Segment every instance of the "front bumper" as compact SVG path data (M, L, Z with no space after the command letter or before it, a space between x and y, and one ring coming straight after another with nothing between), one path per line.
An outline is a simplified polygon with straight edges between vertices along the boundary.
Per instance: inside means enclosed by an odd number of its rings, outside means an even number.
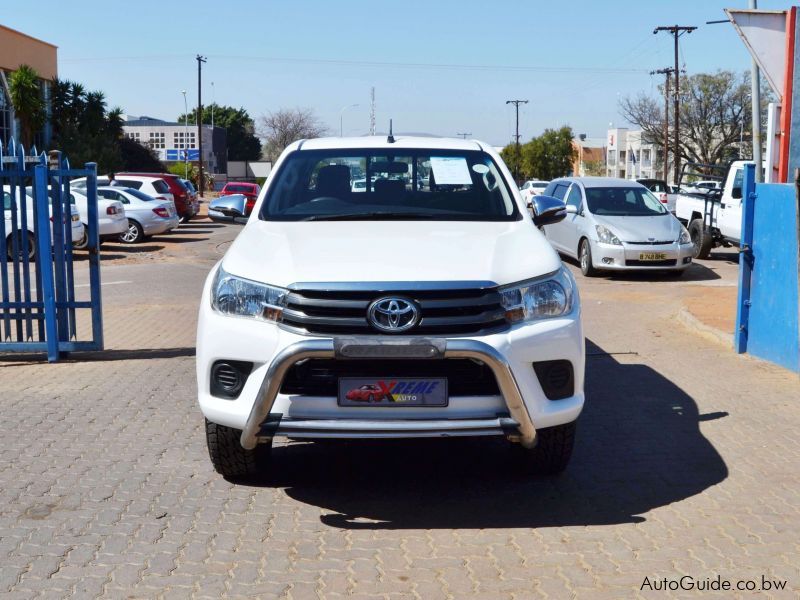
M536 430L508 361L495 348L481 341L468 339L424 338L410 338L402 339L358 337L359 338L310 339L297 342L283 349L272 361L262 382L241 437L241 445L247 449L255 448L260 437L271 437L269 423L265 432L262 425L267 421L289 367L301 361L314 358L328 359L333 358L347 359L357 357L380 359L395 358L419 358L431 360L454 358L468 358L480 360L489 366L494 374L511 418L447 420L378 419L336 420L329 422L318 420L294 421L283 424L284 430L296 436L309 433L324 436L354 436L372 433L374 437L392 437L418 435L444 435L464 430L474 435L484 430L515 428L518 440L524 447L534 447L536 440Z
M680 270L688 268L691 264L694 250L692 243L682 245L675 242L668 244L631 244L624 242L620 245L602 243L598 241L590 240L591 245L593 266L598 269L613 270ZM641 260L641 254L664 254L664 259L660 261Z

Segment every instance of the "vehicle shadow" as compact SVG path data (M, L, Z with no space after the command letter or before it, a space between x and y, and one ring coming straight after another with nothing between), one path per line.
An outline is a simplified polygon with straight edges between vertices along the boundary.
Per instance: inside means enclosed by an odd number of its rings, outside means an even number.
M186 229L191 230L195 228L208 228L212 229L225 227L226 225L214 223L209 219L207 220L199 220L196 222L184 223L180 224L179 229L181 230Z
M101 258L105 258L105 254L107 251L116 252L121 252L129 254L152 252L163 250L165 246L160 244L135 244L113 243L105 243L100 253Z
M694 496L727 478L728 471L722 458L699 430L698 422L727 416L726 412L699 416L695 402L676 385L645 364L623 364L588 341L587 383L588 401L579 422L576 446L569 468L557 478L539 478L523 474L514 461L516 449L500 439L460 439L292 443L272 448L273 473L267 480L250 484L283 487L289 497L324 510L321 521L328 526L351 529L404 529L538 527L632 523L644 521L647 511Z
M164 243L175 243L179 244L203 241L210 239L207 237L180 237L182 236L167 233L154 236L150 238L157 242ZM195 232L185 232L191 234Z

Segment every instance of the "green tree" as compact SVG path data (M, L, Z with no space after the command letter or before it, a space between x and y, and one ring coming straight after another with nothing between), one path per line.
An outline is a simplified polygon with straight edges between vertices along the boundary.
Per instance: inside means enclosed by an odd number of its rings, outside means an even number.
M33 144L34 137L44 125L46 116L46 107L38 73L31 67L23 64L14 72L9 77L10 98L16 115L20 122L21 128L21 141L27 148Z
M534 138L522 147L522 169L526 177L534 177L545 180L549 180L569 174L572 170L577 153L572 143L574 135L570 126L564 126L558 129L546 129L542 135Z
M163 172L164 168L155 152L151 149L130 138L122 137L119 141L122 165L122 169L126 171L151 172ZM183 170L179 175L183 176Z
M215 126L224 127L227 133L228 160L241 161L256 161L261 159L261 142L255 135L254 122L245 109L214 104L203 107L202 120L204 124L211 124L212 106ZM196 111L191 111L188 116L188 124L196 125ZM187 122L186 115L182 113L177 119L179 123Z
M524 172L521 158L522 154L521 148L523 147L513 143L504 147L501 152L501 157L509 169L512 173L512 175L516 173L522 180L527 179L527 174Z

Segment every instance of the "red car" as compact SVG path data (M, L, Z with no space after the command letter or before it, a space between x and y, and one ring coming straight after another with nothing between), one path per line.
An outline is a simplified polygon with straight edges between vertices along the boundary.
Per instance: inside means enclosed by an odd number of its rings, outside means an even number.
M260 191L260 186L255 183L226 183L220 193L220 196L239 194L246 196L247 199L245 207L247 217L251 213Z
M179 176L174 174L168 173L123 172L115 174L118 176L128 175L157 177L164 180L169 187L169 192L173 195L175 206L182 223L186 223L199 212L199 203L196 197L192 198L190 192Z
M370 384L366 384L354 389L348 391L346 395L346 400L366 402L380 401L386 398L388 396L378 386Z

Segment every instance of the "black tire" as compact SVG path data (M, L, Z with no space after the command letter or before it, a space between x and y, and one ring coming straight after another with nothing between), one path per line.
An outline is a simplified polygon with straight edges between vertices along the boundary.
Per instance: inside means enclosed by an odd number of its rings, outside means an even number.
M372 394L371 393L368 397L368 402L370 403L374 402L374 395Z
M594 277L599 275L599 270L593 267L590 243L587 239L583 239L580 244L578 253L581 271L585 277Z
M31 232L27 232L28 246L28 261L35 261L36 257L36 241L34 236ZM14 260L13 239L12 234L7 237L6 251L8 260ZM23 260L22 247L23 241L22 234L18 232L17 240L19 255L19 260Z
M575 439L576 421L562 425L542 429L537 431L537 445L533 448L529 449L518 446L514 449L519 450L521 466L525 472L538 475L555 475L564 471L569 463L572 453Z
M180 223L184 224L189 223L192 218L193 217L189 215L185 215L180 218Z
M84 222L84 234L82 239L77 241L73 241L73 248L81 250L86 249L88 245L88 227Z
M144 231L141 225L136 221L128 218L128 230L125 232L119 235L119 241L123 243L133 244L140 243L145 239Z
M711 236L705 232L704 224L702 219L695 219L690 222L688 229L694 248L694 258L705 259L709 257L713 244L713 240Z
M262 475L266 473L271 444L259 444L254 450L245 450L240 443L241 431L211 422L205 419L206 437L209 454L214 469L227 480L238 480L251 479L258 475Z

